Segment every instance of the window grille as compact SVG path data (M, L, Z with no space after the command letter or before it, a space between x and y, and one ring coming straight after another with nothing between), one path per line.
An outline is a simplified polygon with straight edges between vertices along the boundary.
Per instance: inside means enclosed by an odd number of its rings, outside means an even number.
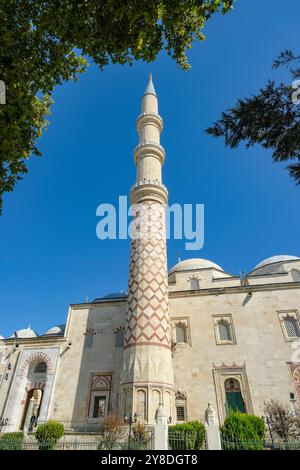
M186 326L182 324L177 324L176 327L176 343L186 343L187 341Z
M298 321L294 318L290 317L288 317L284 319L284 324L287 336L287 337L292 338L298 337L300 336L299 329Z
M231 326L229 322L224 320L222 320L218 322L218 333L220 342L230 342L232 341L232 337Z

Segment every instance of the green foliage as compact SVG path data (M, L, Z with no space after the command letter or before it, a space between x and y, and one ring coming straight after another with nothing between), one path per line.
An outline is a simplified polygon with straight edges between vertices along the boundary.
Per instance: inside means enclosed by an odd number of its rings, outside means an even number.
M185 53L191 46L194 39L204 40L202 31L206 22L213 15L219 12L225 15L232 7L234 0L121 0L29 0L0 0L1 23L0 34L0 79L6 83L6 105L0 105L0 211L3 193L13 190L17 180L27 171L26 163L31 154L40 155L36 142L48 125L47 119L52 101L51 96L55 87L67 80L77 80L79 74L86 70L89 59L93 60L101 69L109 63L131 64L136 60L152 61L163 48L184 69L190 68Z
M35 434L35 437L39 444L39 450L53 450L55 447L57 442L64 434L64 428L63 424L53 421L49 421L39 426Z
M224 449L245 450L262 450L265 436L265 425L263 419L254 415L250 415L236 411L231 411L221 428L221 435Z
M12 432L10 433L6 433L1 436L0 437L0 450L21 450L24 438L24 436L23 432Z
M203 423L196 421L191 422L169 426L169 440L172 450L197 450L201 449L205 439L205 428Z
M258 143L264 148L273 151L273 162L292 161L287 167L290 175L296 183L300 185L300 105L292 97L295 92L292 88L291 84L287 85L283 83L276 85L274 81L269 81L266 87L260 90L258 94L245 99L240 99L232 108L222 113L222 117L211 127L206 131L214 137L224 137L225 145L234 149L244 140L248 149ZM274 68L300 63L300 56L296 56L290 51L283 51L273 64ZM290 68L292 80L300 79L300 68Z

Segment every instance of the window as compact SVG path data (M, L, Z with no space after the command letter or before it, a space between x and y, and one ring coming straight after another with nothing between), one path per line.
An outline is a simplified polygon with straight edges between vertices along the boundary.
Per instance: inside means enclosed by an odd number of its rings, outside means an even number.
M40 362L35 366L34 370L34 374L43 374L47 372L47 364L44 362Z
M122 348L124 345L124 329L125 328L121 327L114 331L115 335L115 347L120 348Z
M292 311L278 312L279 318L281 325L283 334L286 341L293 341L298 338L300 337L300 330L298 312L295 310L290 310Z
M241 388L240 384L238 380L234 378L229 378L224 383L226 399L226 415L228 416L231 411L239 411L242 413L246 412L244 400L241 392Z
M175 394L176 417L177 422L184 422L187 420L186 405L186 393L178 390Z
M218 333L220 342L230 342L232 341L232 337L230 324L228 321L224 320L220 320L218 323Z
M234 331L232 318L230 314L229 314L225 316L214 316L214 319L213 317L215 331L216 343L220 345L221 344L234 344L236 343Z
M177 421L185 421L185 407L183 406L178 406L177 405L176 410Z
M199 290L199 280L196 278L191 278L190 280L190 284L191 290Z
M109 411L110 403L110 395L112 376L104 374L93 374L91 378L91 389L89 403L89 407L88 418L92 420L96 420L103 417L107 416Z
M146 420L146 391L144 390L138 390L137 393L137 412L138 418L144 421Z
M299 327L297 319L289 316L287 316L284 320L284 325L286 332L287 337L290 338L295 338L300 336L299 331Z
M291 275L294 282L299 282L300 280L300 270L294 269L291 270Z
M106 396L95 396L94 398L93 417L94 418L104 417L105 416L106 400Z
M178 323L177 325L176 323L176 343L186 343L187 341L186 326L183 324L182 323Z
M92 348L93 346L93 337L94 337L96 333L94 329L92 328L88 328L84 334L85 336L85 347L88 348Z

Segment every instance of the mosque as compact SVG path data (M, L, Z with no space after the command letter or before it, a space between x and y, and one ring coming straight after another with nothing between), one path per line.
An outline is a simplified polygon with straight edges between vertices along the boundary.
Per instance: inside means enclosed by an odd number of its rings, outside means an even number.
M141 112L137 119L138 144L134 151L134 158L137 170L135 183L130 192L131 203L141 208L135 214L136 230L139 230L139 211L151 215L151 225L146 236L131 239L128 293L116 293L84 303L70 305L65 325L54 326L40 336L30 328L16 331L8 338L0 337L0 431L34 430L37 425L51 419L64 423L66 430L80 433L93 432L108 413L137 416L138 420L147 424L153 424L158 405L162 404L172 423L179 423L195 420L203 421L208 401L217 410L219 421L223 422L230 408L262 416L265 402L273 398L298 407L300 398L300 258L295 256L275 256L260 262L245 278L227 273L216 262L196 258L179 261L168 273L165 230L165 210L169 194L162 181L162 169L166 155L159 139L164 124L158 110L158 100L151 77L141 101Z

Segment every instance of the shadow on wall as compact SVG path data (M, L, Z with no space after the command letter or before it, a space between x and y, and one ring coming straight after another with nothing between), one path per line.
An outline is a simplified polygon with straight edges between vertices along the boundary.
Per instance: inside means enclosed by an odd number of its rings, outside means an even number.
M102 418L110 412L117 412L119 385L123 354L123 343L122 338L126 312L126 300L113 302L96 303L88 309L86 321L82 323L82 331L78 332L78 325L76 321L72 326L72 316L70 320L69 339L78 334L83 335L81 353L73 360L80 361L79 372L77 386L75 393L71 427L81 431L97 431ZM71 315L82 314L82 310L72 311Z

